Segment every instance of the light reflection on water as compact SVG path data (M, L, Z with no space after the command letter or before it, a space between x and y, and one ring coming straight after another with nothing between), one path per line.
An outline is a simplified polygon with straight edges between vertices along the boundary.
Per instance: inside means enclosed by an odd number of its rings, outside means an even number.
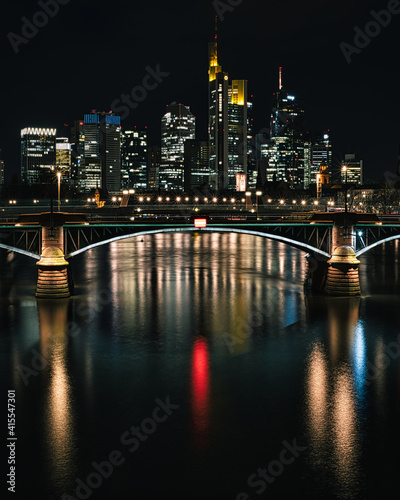
M386 347L400 323L395 306L396 296L374 296L376 286L382 286L383 262L371 256L370 269L376 283L370 283L364 267L360 272L367 295L360 298L342 299L305 295L302 285L305 269L304 253L269 240L238 234L185 234L179 233L126 240L83 253L72 264L76 288L75 297L57 302L35 301L26 279L12 279L17 267L8 268L10 288L3 282L0 307L6 335L2 340L2 352L9 354L13 384L21 401L41 400L33 443L44 445L41 475L47 475L43 488L56 496L67 492L72 494L75 476L89 474L91 461L100 459L119 446L119 435L151 414L155 398L168 394L182 407L149 441L149 445L101 489L96 498L122 498L132 485L132 471L141 470L134 479L144 498L159 498L165 487L181 498L206 498L204 491L218 491L218 498L236 498L236 493L244 489L249 473L275 459L282 441L296 437L308 448L267 493L272 498L285 498L301 491L310 498L366 498L367 484L374 462L374 453L398 438L382 424L398 415L397 407L399 370L398 361L387 364ZM16 376L15 366L29 362L30 349L35 346L48 363L26 388ZM154 481L152 463L159 461L160 487ZM28 420L22 425L21 434L34 432ZM387 285L395 289L397 274ZM394 466L385 461L387 471ZM174 475L179 468L179 482Z
M365 349L359 318L360 298L343 299L320 297L308 297L311 308L316 307L327 317L327 344L320 340L313 342L308 360L305 387L307 407L306 419L310 445L310 463L320 481L320 489L327 479L326 475L331 476L331 486L337 498L353 498L362 482L362 471L360 460L359 422L357 409L359 404L363 402L364 387L366 382L362 354Z
M37 300L39 327L39 337L40 359L44 367L43 371L45 388L43 411L46 417L44 430L45 442L48 447L47 458L51 484L56 488L63 487L73 479L77 471L77 435L74 421L77 413L73 399L73 388L71 384L71 378L67 365L67 349L69 340L66 332L69 302L66 298L55 301Z
M192 359L191 388L191 406L193 425L193 439L196 447L203 449L207 447L209 443L210 407L210 372L209 349L207 340L203 337L199 337L194 341Z

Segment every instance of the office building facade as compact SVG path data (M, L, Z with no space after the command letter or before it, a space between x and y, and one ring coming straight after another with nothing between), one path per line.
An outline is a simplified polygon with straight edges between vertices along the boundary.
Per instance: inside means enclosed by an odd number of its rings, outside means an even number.
M153 146L148 148L147 171L147 189L151 191L155 191L159 189L159 174L161 162L161 146Z
M84 115L83 125L79 125L79 136L82 127L82 136L84 144L83 160L80 161L79 184L82 190L87 192L99 188L109 191L111 193L117 193L121 188L121 132L120 117L112 112L108 113L93 111Z
M100 117L97 113L84 114L83 127L84 150L83 163L81 166L80 181L81 189L85 192L93 191L98 188L103 188L102 167L100 147L101 136L100 133Z
M72 185L83 191L86 191L85 187L84 166L85 139L84 132L84 124L82 120L75 120L71 128L70 145L71 143L71 174L70 181Z
M312 184L316 183L317 174L319 173L321 164L326 165L328 174L332 172L332 149L331 136L329 130L316 136L312 144L312 148L310 168L308 178L309 181L307 187Z
M148 159L147 142L147 130L135 130L130 130L122 131L121 136L121 180L122 188L126 189L145 190L147 189L147 163Z
M233 80L228 87L228 189L236 189L236 174L243 174L247 177L247 167L248 149L247 142L248 138L247 105L247 80Z
M29 184L35 184L45 182L49 179L51 170L54 170L56 165L56 129L52 128L42 128L28 127L21 130L21 180Z
M62 177L64 181L69 181L71 176L71 145L68 138L62 137L56 137L56 171L61 173Z
M279 68L279 84L278 89L273 95L273 104L270 122L270 142L268 150L268 158L269 168L272 174L277 181L283 181L295 188L304 188L304 173L305 169L304 150L305 135L304 130L304 111L297 101L296 97L287 93L282 86L282 68Z
M210 182L210 148L208 142L199 140L190 139L190 140L185 141L184 148L184 190L187 192L204 187L208 186Z
M162 189L179 191L183 189L184 175L184 144L186 140L195 138L195 117L191 112L189 107L182 104L173 103L167 107L167 113L162 117L161 124L161 161L159 177L160 187Z
M363 178L363 168L364 170L363 160L357 160L355 154L345 154L345 159L341 163L341 183L343 184L362 185L364 181Z
M257 181L257 168L255 144L254 125L254 118L253 114L254 110L252 102L247 102L247 187L250 189L255 189ZM254 96L249 96L252 98Z

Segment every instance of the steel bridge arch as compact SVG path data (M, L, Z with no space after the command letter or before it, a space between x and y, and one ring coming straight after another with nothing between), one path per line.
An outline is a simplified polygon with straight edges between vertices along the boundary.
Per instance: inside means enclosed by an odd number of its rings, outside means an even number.
M313 246L282 236L274 234L256 231L232 228L216 228L208 227L199 229L194 227L184 227L180 228L167 228L142 231L129 234L116 236L99 242L94 243L70 253L66 257L67 259L78 255L90 249L117 241L134 237L162 233L187 232L221 232L247 234L257 236L282 242L306 252L320 255L326 258L331 258L330 254Z
M400 239L400 234L396 235L385 238L381 240L379 240L367 246L356 252L356 257L357 257L370 250L384 243L392 241L398 239Z
M7 245L0 243L0 248L27 256L37 260L40 260L40 255L15 247Z

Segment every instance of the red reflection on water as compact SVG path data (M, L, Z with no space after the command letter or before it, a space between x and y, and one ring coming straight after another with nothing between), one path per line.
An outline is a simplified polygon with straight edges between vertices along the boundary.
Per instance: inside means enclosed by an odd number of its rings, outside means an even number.
M191 392L192 416L194 435L194 439L196 446L203 447L208 440L209 422L209 402L210 380L209 357L209 352L207 339L200 337L194 341L193 351L191 373Z

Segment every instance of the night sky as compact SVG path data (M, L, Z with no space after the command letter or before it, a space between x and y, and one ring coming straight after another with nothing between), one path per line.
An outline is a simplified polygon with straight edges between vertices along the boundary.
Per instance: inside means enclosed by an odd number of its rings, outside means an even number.
M151 1L143 2L115 0L103 3L90 0L60 0L59 11L25 43L20 43L15 52L8 37L10 33L21 36L24 16L30 20L42 9L38 1L18 0L4 4L0 24L3 98L0 142L8 180L20 169L20 129L28 126L57 127L57 135L69 135L68 125L93 109L109 112L113 103L142 83L149 67L169 74L122 121L123 128L148 126L150 145L160 144L160 120L167 104L176 101L189 106L196 117L197 137L205 140L207 132L208 43L213 37L214 16L218 13L211 1ZM400 2L363 0L310 0L301 2L290 0L231 0L233 7L225 0L220 0L219 41L219 59L224 71L233 79L247 79L255 110L255 133L268 127L273 92L278 84L278 66L283 66L283 83L287 91L296 96L305 108L307 129L313 134L330 128L334 145L334 166L337 170L345 153L355 153L365 161L365 181L384 181L386 172L396 172L400 134L399 111L400 72L399 65L400 43ZM366 24L374 31L372 11L386 10L389 4L398 10L374 38L347 62L340 45L343 41L354 46L355 27L365 32ZM222 13L224 3L229 9Z

